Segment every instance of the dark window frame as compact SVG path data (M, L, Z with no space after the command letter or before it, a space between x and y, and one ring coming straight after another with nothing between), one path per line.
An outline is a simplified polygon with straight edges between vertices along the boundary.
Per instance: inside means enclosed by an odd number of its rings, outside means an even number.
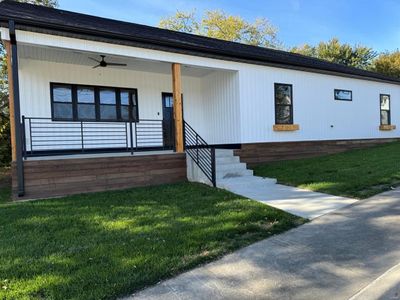
M90 122L139 122L139 107L138 90L135 88L104 86L85 84L64 83L54 82L50 82L50 93L51 115L53 121ZM61 103L54 100L54 86L63 86L71 88L72 98L72 108L73 118L56 118L54 114L54 103ZM78 118L78 106L77 91L79 87L86 88L93 88L94 92L95 119L88 119ZM101 119L100 112L100 89L110 89L115 91L116 97L116 103L115 105L117 110L116 115L116 119ZM121 112L121 99L120 95L121 91L129 92L129 119L123 119ZM135 97L135 101L133 101Z
M293 86L292 84L280 83L274 83L274 97L275 117L275 124L278 125L292 125L294 124L293 107ZM292 104L277 104L277 86L286 86L290 87L291 100L290 103ZM289 123L286 123L278 122L278 112L277 107L280 106L289 106L290 108L290 119Z
M380 125L391 125L391 98L390 94L380 94L379 100L380 116ZM382 103L381 105L382 98L383 96L387 96L389 101L389 109L382 109ZM382 121L382 111L386 111L388 114L388 124L383 124Z
M352 90L340 89L334 89L334 100L339 101L352 102L353 100L353 95ZM337 98L336 96L336 92L339 91L350 92L351 96L350 100Z

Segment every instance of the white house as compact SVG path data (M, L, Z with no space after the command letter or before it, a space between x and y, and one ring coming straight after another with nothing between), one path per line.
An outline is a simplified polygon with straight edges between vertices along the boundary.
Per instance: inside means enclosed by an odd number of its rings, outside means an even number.
M9 55L10 101L12 124L14 179L14 192L20 196L36 197L173 182L185 180L188 174L193 179L203 176L214 184L223 174L218 175L218 169L224 170L223 159L215 160L215 149L233 149L243 162L254 164L273 160L303 157L328 153L390 141L400 137L396 124L400 122L400 80L379 74L282 51L240 44L44 7L4 0L0 5L0 34ZM233 159L226 159L226 163L238 163ZM186 155L190 166L187 172Z

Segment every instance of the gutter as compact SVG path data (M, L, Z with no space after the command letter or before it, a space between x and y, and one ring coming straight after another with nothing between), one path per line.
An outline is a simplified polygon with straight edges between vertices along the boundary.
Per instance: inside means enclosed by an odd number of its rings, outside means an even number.
M10 41L11 47L11 70L13 79L13 83L14 109L15 135L16 158L17 178L17 194L19 198L25 195L24 178L24 167L22 153L22 135L21 124L20 103L19 84L18 63L17 44L15 30L15 24L13 20L10 20L9 23Z

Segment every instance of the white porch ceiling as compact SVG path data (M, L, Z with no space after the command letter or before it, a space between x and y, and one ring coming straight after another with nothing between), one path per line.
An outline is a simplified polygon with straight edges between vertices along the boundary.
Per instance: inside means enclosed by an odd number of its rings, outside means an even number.
M20 58L33 59L37 60L71 64L82 65L88 66L90 68L95 65L95 62L89 59L88 56L99 60L102 53L95 53L74 51L47 47L40 47L20 44L18 48ZM123 63L128 65L125 67L108 66L107 68L118 68L131 70L167 74L171 74L171 63L156 61L139 59L128 57L110 55L106 55L106 61L108 62ZM205 68L183 65L182 70L182 76L202 77L216 70L209 68Z

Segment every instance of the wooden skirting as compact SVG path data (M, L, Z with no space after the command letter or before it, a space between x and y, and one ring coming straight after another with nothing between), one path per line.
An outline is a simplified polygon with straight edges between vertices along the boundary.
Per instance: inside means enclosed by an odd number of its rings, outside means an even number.
M400 139L391 138L393 139L373 139L351 140L339 140L317 141L291 142L256 143L252 144L243 144L241 148L242 149L234 150L235 155L239 155L242 162L246 163L250 166L254 166L258 164L276 161L289 160L312 157L342 152L348 150L365 148L393 141L399 141Z
M52 160L24 161L25 190L25 195L24 199L13 197L16 200L44 198L99 191L123 189L128 188L173 183L186 181L186 161L185 154L173 154L155 155L120 157L92 158ZM13 191L15 196L16 186L16 180L13 180ZM13 178L15 178L15 165L13 165Z

